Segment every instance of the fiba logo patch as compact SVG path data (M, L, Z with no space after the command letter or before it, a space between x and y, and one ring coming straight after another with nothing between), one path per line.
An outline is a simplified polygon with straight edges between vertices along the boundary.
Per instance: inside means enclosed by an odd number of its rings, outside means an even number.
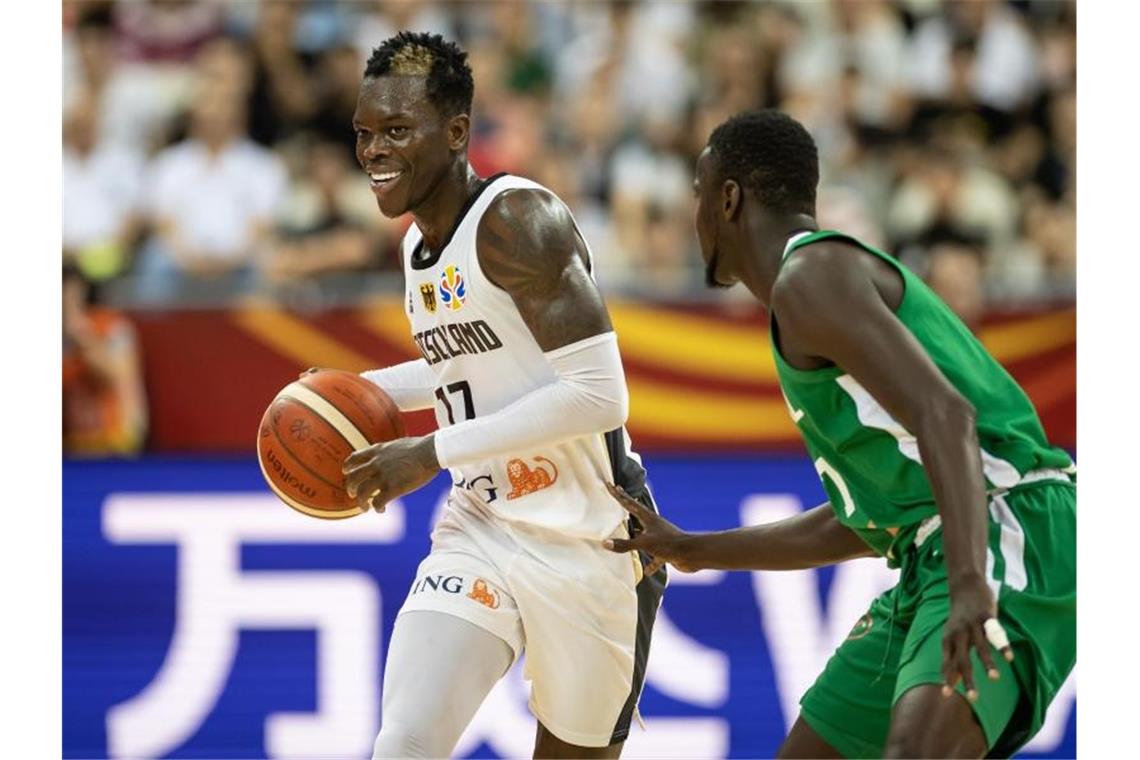
M873 626L873 618L871 614L867 613L860 618L853 627L847 638L849 640L854 640L862 638L870 633Z
M448 265L441 276L439 284L439 301L447 308L452 311L458 311L466 301L466 283L458 266L454 265Z

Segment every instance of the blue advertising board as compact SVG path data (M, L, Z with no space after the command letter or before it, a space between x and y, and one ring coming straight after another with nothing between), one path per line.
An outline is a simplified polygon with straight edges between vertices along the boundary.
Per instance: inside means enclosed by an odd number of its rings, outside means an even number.
M258 757L368 757L378 724L383 658L394 619L429 546L429 532L449 485L443 477L380 514L369 514L343 521L319 521L290 511L269 493L254 460L195 459L64 463L63 476L63 742L65 757L253 758ZM867 559L820 570L778 573L673 573L656 626L640 709L646 730L633 726L624 757L771 757L798 711L798 699L874 596L897 577L882 561ZM709 530L765 522L795 514L824 498L812 464L805 457L710 458L657 456L645 460L661 510L686 529ZM527 687L517 664L486 701L456 748L456 757L530 757L535 725L526 708ZM1071 677L1023 757L1075 757L1075 686Z

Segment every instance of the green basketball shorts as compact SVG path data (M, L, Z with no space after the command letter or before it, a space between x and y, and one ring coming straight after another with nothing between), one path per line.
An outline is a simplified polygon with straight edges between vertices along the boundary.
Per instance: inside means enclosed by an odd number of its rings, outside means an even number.
M986 575L998 601L999 617L1011 641L1016 660L1011 664L993 652L1001 678L991 682L977 654L973 652L974 680L980 698L971 706L985 735L990 756L1010 756L1039 730L1048 706L1076 662L1076 508L1075 485L1057 481L1042 481L991 497ZM801 699L802 717L820 736L845 757L882 757L894 703L913 686L942 683L942 635L950 604L941 533L935 517L917 527L902 555L900 582L875 600L828 662L822 674Z

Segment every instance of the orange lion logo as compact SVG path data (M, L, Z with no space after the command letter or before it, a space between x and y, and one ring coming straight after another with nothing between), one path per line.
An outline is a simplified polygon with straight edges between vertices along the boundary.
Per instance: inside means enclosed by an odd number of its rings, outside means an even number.
M476 578L473 589L467 596L471 599L491 609L497 609L499 605L499 596L497 591L488 588L487 582L480 578Z
M544 457L532 457L535 462L544 462L550 465L550 469L537 464L533 470L521 459L512 459L507 462L507 473L512 489L507 496L507 500L512 500L546 488L554 484L558 476L557 466L550 460Z

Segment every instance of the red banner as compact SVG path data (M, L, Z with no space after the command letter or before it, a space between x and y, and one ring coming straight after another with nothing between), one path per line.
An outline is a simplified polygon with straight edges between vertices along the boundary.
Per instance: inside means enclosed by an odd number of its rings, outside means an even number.
M151 451L252 452L258 421L272 397L306 367L315 366L360 371L417 357L399 299L389 299L358 308L297 315L268 305L217 311L139 312L132 314L142 341L151 414ZM757 308L748 311L611 302L609 306L622 352L631 397L630 433L639 451L795 450L801 445L778 389L763 313ZM1075 449L1076 381L1076 344L1075 307L1029 313L994 315L978 330L980 339L1022 385L1036 405L1053 443ZM435 427L429 412L409 415L409 431L423 433Z

